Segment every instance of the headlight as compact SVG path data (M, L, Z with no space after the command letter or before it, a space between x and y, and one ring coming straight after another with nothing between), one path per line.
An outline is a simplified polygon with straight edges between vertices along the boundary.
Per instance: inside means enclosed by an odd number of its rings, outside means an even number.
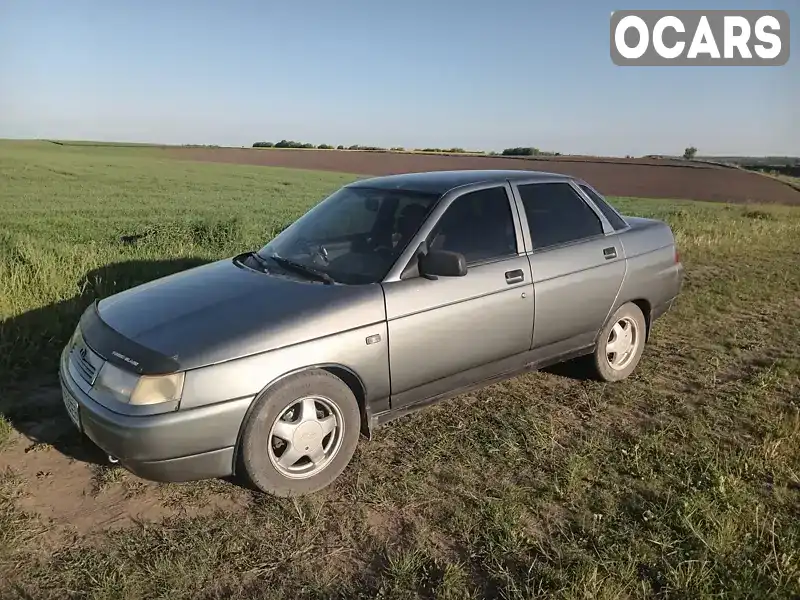
M147 405L180 400L182 393L184 381L184 372L161 376L141 376L123 370L107 362L102 367L95 383L95 388L99 391L110 394L119 402L135 405Z
M79 324L75 329L72 335L67 344L67 347L71 349L80 338L82 334L80 326Z
M130 398L130 404L144 405L170 401L178 401L181 399L184 381L184 372L161 376L141 376Z
M106 362L102 367L95 382L94 387L100 392L104 392L113 396L118 402L125 403L130 403L131 398L134 391L138 384L139 376L133 373L128 372L118 368L110 363Z

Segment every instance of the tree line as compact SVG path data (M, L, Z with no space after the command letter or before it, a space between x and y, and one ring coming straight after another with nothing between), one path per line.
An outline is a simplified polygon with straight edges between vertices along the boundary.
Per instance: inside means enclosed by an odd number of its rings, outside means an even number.
M353 145L349 146L339 145L335 147L329 144L321 144L317 145L309 143L305 143L292 140L284 140L277 142L263 141L255 142L252 147L257 148L290 148L313 149L366 150L381 150L386 151L386 148L371 146Z
M390 151L403 152L407 150L403 147L394 147L388 148L355 144L349 146L341 145L335 146L323 143L318 145L291 140L283 139L277 142L261 141L253 143L252 148L289 148L330 150L334 149L343 150ZM561 156L561 153L544 151L534 147L523 147L507 148L500 152L471 151L458 147L447 148L428 147L415 149L414 152L440 153L461 154L461 153L512 156Z
M561 152L553 152L540 150L539 148L533 147L515 147L513 148L508 148L503 150L501 154L505 156L561 156Z

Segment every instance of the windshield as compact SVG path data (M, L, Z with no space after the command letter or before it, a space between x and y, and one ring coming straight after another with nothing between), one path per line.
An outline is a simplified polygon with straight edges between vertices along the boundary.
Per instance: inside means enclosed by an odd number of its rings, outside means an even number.
M367 284L381 281L415 234L438 199L439 195L403 190L344 187L325 199L282 232L257 253L260 258L284 269L291 267L294 274L304 274L310 279L322 279L326 277L338 283L353 284Z

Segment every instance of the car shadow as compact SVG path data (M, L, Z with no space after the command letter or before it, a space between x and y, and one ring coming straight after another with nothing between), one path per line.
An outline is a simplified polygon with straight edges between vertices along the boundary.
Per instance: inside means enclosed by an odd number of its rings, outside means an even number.
M582 356L562 362L557 363L541 369L542 372L578 381L594 381L595 377L592 370L589 356Z
M110 264L88 272L74 287L82 292L73 297L23 314L0 323L0 413L16 431L28 439L32 447L47 445L67 456L80 461L98 464L108 464L105 454L74 428L64 408L58 378L58 365L60 354L73 332L84 310L94 301L135 286L175 273L205 264L210 261L198 258L171 260L134 260Z

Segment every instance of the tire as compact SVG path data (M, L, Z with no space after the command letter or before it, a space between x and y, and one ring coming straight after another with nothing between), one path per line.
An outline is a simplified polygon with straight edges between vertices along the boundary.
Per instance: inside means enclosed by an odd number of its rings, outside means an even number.
M601 331L592 358L593 373L596 379L608 382L615 382L624 380L635 370L641 358L646 341L646 320L641 310L635 303L626 303L616 310L611 316ZM609 346L622 348L622 352L608 353ZM614 346L613 341L620 339L622 345ZM630 349L626 351L628 347L628 336L630 336Z
M316 492L331 484L345 469L353 456L360 434L361 417L357 400L348 386L340 379L325 370L314 369L289 376L277 383L257 400L246 423L241 440L241 463L250 482L262 492L281 497L296 497ZM315 454L316 464L310 459ZM330 418L336 419L332 426Z

